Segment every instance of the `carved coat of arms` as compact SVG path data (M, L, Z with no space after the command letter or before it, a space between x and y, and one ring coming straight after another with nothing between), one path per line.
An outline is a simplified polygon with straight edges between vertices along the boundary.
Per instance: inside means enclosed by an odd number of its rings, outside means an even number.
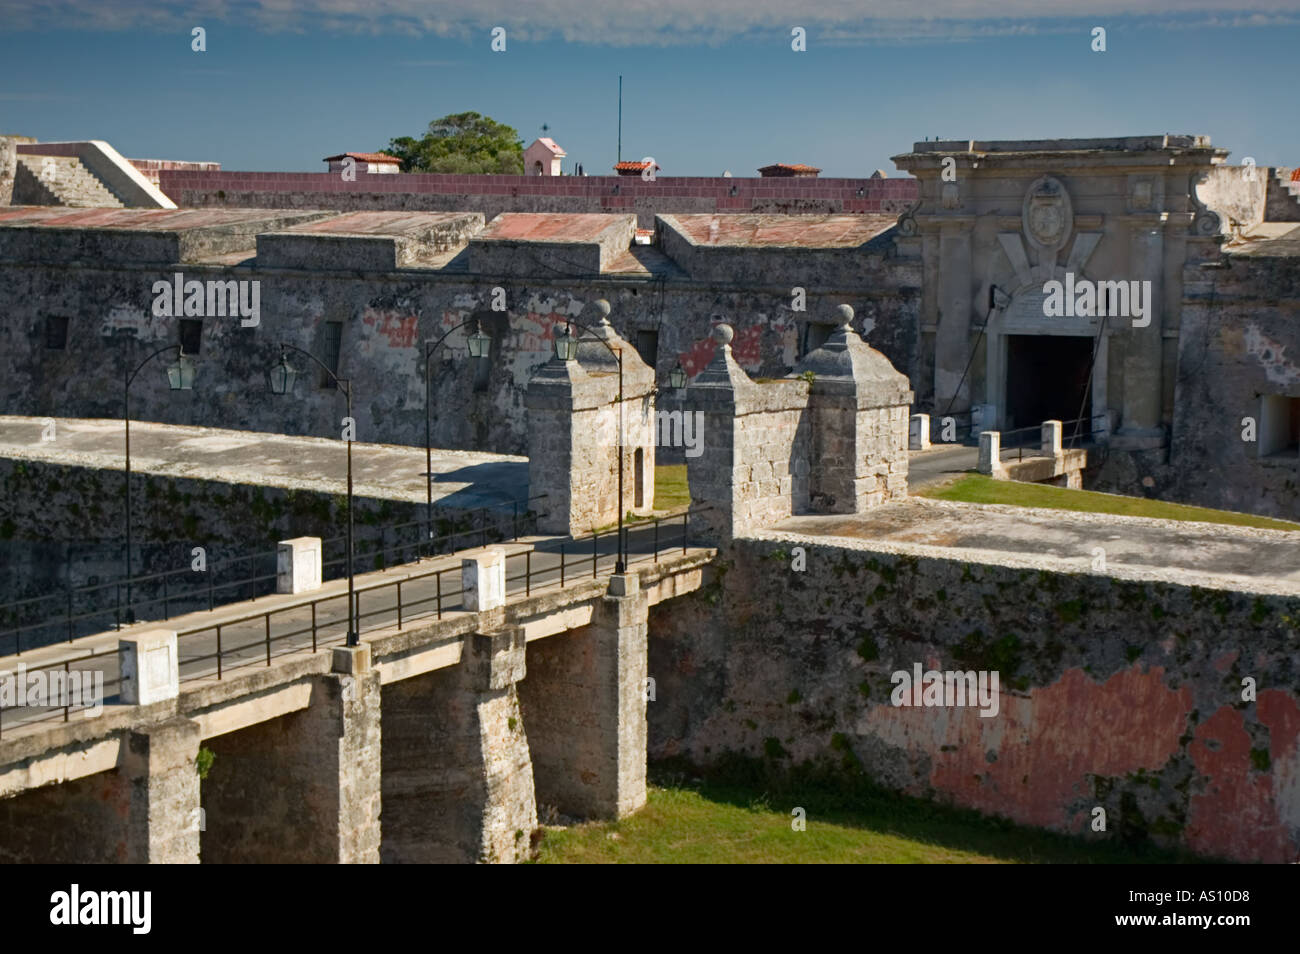
M1022 216L1024 232L1029 242L1041 249L1054 251L1064 246L1072 230L1073 220L1071 200L1062 183L1053 177L1044 176L1033 183L1027 192L1024 200Z

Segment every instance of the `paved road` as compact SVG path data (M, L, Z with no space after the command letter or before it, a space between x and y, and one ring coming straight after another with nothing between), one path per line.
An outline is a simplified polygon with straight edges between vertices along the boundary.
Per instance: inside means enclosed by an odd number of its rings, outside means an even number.
M20 657L0 657L0 669L14 672L20 662L29 668L55 663L60 670L102 672L104 701L112 703L120 690L117 645L120 636L159 627L177 630L181 682L218 675L218 645L221 676L247 666L268 664L268 639L270 659L313 648L313 631L317 649L344 644L347 630L347 580L331 580L312 594L270 596L176 617L163 623L154 621L26 652ZM459 553L356 576L359 630L363 634L398 625L400 579L401 624L438 616L464 612ZM617 554L616 534L609 532L597 540L541 537L489 546L506 551L507 598L516 598L561 584L561 555L565 586L594 578L608 576L614 571ZM654 560L657 546L660 557L682 552L683 530L681 518L660 523L657 534L652 523L632 525L627 532L628 566ZM63 710L29 706L0 713L0 734L25 723L61 718Z
M914 490L937 483L976 469L979 455L978 446L970 446L958 444L934 445L930 450L911 452L909 458L909 489Z

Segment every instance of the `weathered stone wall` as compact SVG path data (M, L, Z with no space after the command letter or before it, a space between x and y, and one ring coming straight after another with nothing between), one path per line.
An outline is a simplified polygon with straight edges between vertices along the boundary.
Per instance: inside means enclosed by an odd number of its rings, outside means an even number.
M201 785L204 828L200 835L203 863L278 863L321 864L378 862L380 843L380 691L378 671L371 670L355 675L330 674L313 680L310 704L305 709L204 741L216 758Z
M122 733L118 766L112 770L30 790L0 801L0 863L45 864L86 864L197 863L200 844L199 818L200 782L194 761L199 749L199 726L185 718L173 718L144 729Z
M258 575L274 574L276 542L298 536L315 536L334 541L326 547L325 561L341 560L345 553L338 539L346 532L346 496L309 491L133 473L133 573L140 575L192 567L192 547L203 546L214 585L243 582L253 564L222 564L228 558L261 552L268 554L256 567ZM122 471L0 458L0 603L57 593L61 597L40 606L64 614L66 588L92 585L124 577L124 476ZM418 528L381 532L381 528L425 520L425 504L357 496L354 537L360 568L379 568L378 548L416 541ZM491 540L513 535L513 511L484 514L440 505L435 510L434 534L438 536L487 524ZM171 614L207 607L207 576L195 572L193 586L171 579L169 593ZM134 592L138 618L162 618L162 583L138 584ZM116 596L111 588L74 598L73 613L103 610L111 624ZM67 638L61 623L46 633L24 634L23 647ZM217 601L248 597L239 586L219 592ZM12 635L0 635L0 653L12 652L16 643ZM324 570L327 580L346 573L341 562ZM14 621L0 613L0 634ZM81 625L102 631L102 617ZM268 584L261 582L255 593L264 593Z
M657 698L649 707L651 757L683 756L705 767L731 752L769 760L780 767L812 760L864 772L887 786L1034 825L1094 838L1147 837L1209 855L1269 862L1293 862L1300 851L1300 677L1295 646L1300 599L1291 597L896 554L858 545L771 533L738 542L722 555L714 581L694 596L651 608L649 675L656 680ZM890 705L893 671L996 670L1001 674L998 716L984 719L976 708L915 708ZM1107 811L1107 834L1089 829L1095 806ZM795 544L806 549L807 571L791 570ZM1258 701L1242 702L1245 677L1256 680Z
M523 630L516 628L491 635L475 634L460 665L391 684L383 689L383 772L384 832L381 856L385 863L455 863L524 861L528 856L537 816L529 742L516 684L526 674Z
M1167 461L1124 456L1106 460L1089 484L1099 489L1133 492L1149 477L1144 493L1200 505L1292 519L1300 518L1300 460L1294 451L1262 456L1261 440L1245 441L1246 417L1253 420L1257 438L1263 438L1263 397L1270 396L1300 398L1300 336L1295 317L1300 304L1300 258L1244 253L1230 257L1228 267L1203 269L1196 263L1186 269L1171 450Z
M0 135L0 207L11 205L17 168L18 144L33 141L28 137Z
M749 285L624 276L584 280L542 275L526 280L409 270L385 273L317 272L189 265L175 266L80 267L64 265L0 266L0 411L13 414L95 417L120 417L123 370L154 349L179 342L179 319L152 316L153 284L181 271L187 280L260 280L260 325L244 329L238 318L204 318L193 398L176 400L157 371L147 370L132 388L132 413L137 420L337 437L345 403L338 391L319 386L318 373L305 367L293 401L271 396L265 373L275 363L281 339L323 357L328 321L342 324L339 374L352 379L358 440L422 446L425 432L425 380L422 345L469 318L479 318L493 339L485 366L468 358L463 330L453 333L433 360L432 440L439 447L526 454L528 436L523 396L533 372L550 358L555 328L601 297L612 303L611 324L633 346L640 330L657 332L659 381L678 362L693 376L713 357L712 326L722 315L736 326L735 355L742 367L756 376L781 376L796 364L802 327L809 317L846 299L856 305L865 337L905 373L917 360L915 319L919 290L871 281L837 290L811 271L802 283L808 290L807 312L792 312L789 285ZM46 318L68 319L67 349L46 348ZM495 287L505 288L507 312L490 310ZM760 260L779 258L779 252L755 252ZM663 448L678 462L682 450ZM671 393L661 407L673 409Z

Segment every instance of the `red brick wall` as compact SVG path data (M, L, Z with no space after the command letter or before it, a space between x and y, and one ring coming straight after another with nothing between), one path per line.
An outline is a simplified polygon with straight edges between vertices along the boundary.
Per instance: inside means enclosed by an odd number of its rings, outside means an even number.
M179 205L236 204L257 198L251 203L262 207L276 193L298 196L316 195L330 208L332 193L351 193L497 197L524 200L518 204L527 205L529 197L546 197L593 210L630 210L651 201L659 212L672 212L675 198L683 200L681 211L698 211L701 199L716 211L784 211L770 206L775 203L803 203L807 208L792 208L788 211L876 213L898 212L917 198L917 180L910 178L888 179L665 177L648 182L634 176L556 177L412 174L389 176L360 174L355 181L344 181L337 173L269 173L163 169L160 173L160 188Z

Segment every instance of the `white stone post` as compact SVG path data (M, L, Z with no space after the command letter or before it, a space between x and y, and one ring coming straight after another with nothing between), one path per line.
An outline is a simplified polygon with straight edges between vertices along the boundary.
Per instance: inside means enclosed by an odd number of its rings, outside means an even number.
M322 582L322 540L316 537L300 537L278 542L277 548L277 594L294 594L319 589Z
M477 555L462 558L462 585L464 606L467 611L477 612L497 608L505 603L505 551L499 548Z
M133 705L147 705L176 697L178 693L177 635L175 631L158 629L119 639L120 696L123 703Z
M931 446L930 435L930 416L926 414L914 414L910 416L909 435L909 450L914 451L928 450Z
M1063 455L1063 422L1055 419L1042 422L1040 434L1041 438L1041 452L1044 456L1059 458Z
M1000 431L981 431L980 436L978 467L978 472L998 478L1002 476L1003 472L1000 455Z

